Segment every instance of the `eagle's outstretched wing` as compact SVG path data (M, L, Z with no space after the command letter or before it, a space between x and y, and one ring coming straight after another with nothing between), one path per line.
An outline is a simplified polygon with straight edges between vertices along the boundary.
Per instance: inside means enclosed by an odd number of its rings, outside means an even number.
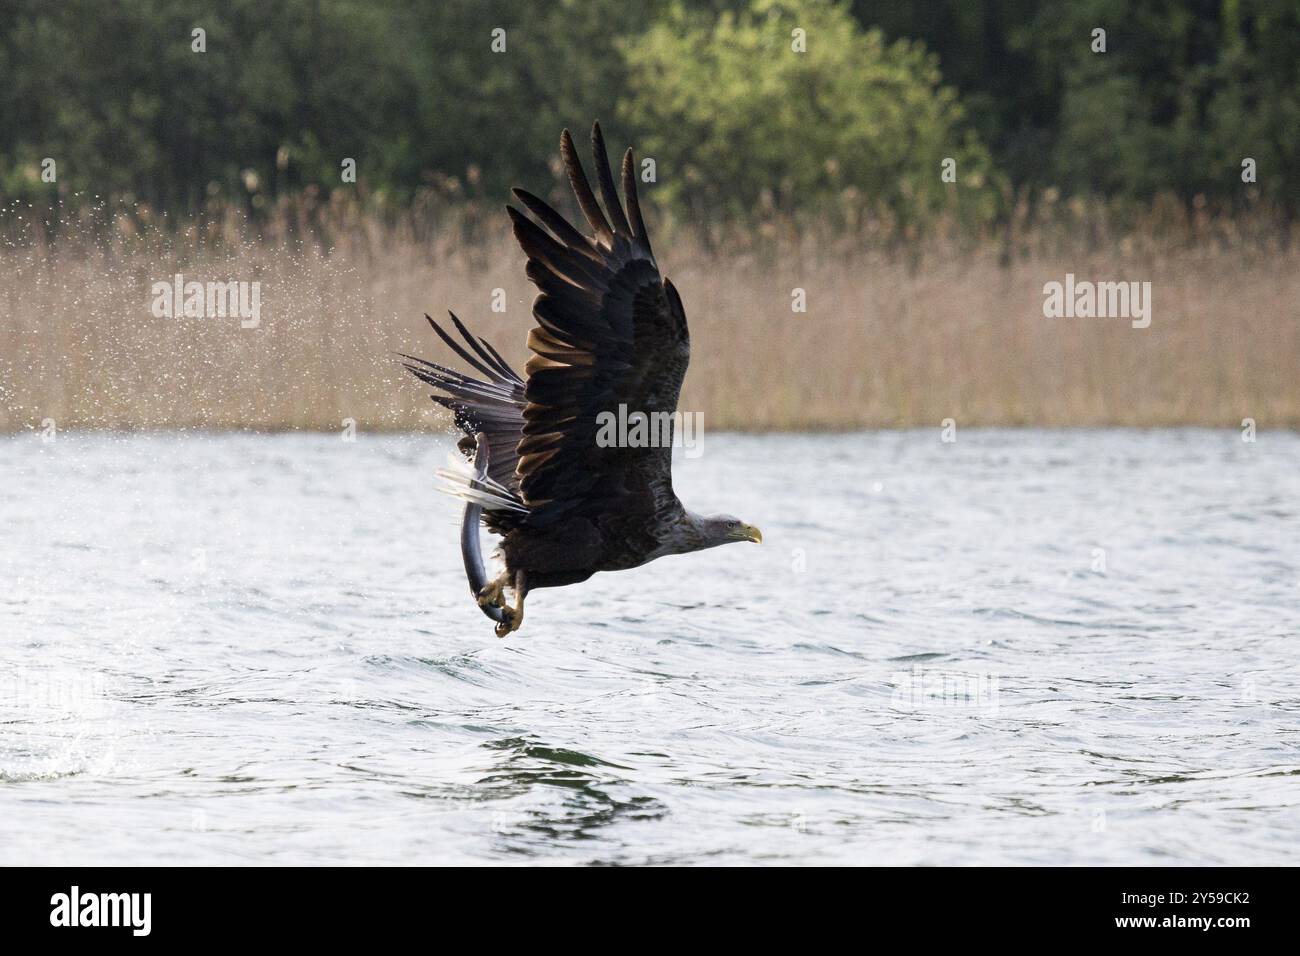
M403 354L406 368L422 381L446 394L432 394L432 400L451 411L456 424L465 434L461 447L468 457L476 446L476 436L482 432L488 445L490 465L488 477L516 500L519 494L516 471L517 447L523 432L524 382L485 339L474 337L454 313L448 314L465 343L459 343L426 314L429 324L448 347L463 360L487 378L480 379L419 358Z
M601 447L597 441L600 412L653 415L674 412L689 359L689 338L685 314L677 291L659 273L639 209L631 149L621 163L626 212L615 187L599 125L591 131L595 168L604 209L593 192L567 130L561 135L561 152L575 195L593 233L588 239L545 202L520 188L513 193L541 225L509 206L516 236L528 257L527 274L540 290L532 308L536 324L527 340L534 355L527 361L522 437L517 449L518 488L530 512L529 523L542 524L576 507L627 507L629 497L645 496L644 509L653 509L664 495L671 497L671 447Z

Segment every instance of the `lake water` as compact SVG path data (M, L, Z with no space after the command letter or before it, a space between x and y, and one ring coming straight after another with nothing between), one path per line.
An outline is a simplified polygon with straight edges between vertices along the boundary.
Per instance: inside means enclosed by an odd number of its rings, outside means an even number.
M765 545L738 544L531 595L523 631L499 641L468 595L456 539L458 506L433 490L451 442L444 436L59 435L0 438L0 864L371 863L1296 863L1300 830L1300 436L1265 432L1246 444L1237 431L964 431L949 445L934 431L779 437L707 435L699 458L678 461L677 491L695 511L729 511L764 529Z

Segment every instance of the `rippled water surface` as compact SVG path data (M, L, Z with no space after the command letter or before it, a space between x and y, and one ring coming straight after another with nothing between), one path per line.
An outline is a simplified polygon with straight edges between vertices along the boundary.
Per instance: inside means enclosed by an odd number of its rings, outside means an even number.
M677 491L696 511L730 511L764 529L765 545L738 544L531 595L524 630L502 642L469 599L456 542L457 505L433 491L450 443L441 437L59 435L0 438L0 863L858 862L867 863L1296 863L1300 841L1300 437L1264 432L1250 445L1236 432L966 432L944 445L937 431L777 437L707 436L701 458L678 460Z

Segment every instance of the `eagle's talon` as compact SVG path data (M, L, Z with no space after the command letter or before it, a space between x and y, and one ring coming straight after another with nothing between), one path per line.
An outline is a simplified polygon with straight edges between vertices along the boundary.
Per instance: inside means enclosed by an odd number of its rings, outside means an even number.
M514 610L507 606L502 608L505 617L503 621L495 625L494 632L499 638L503 638L513 631L517 629L517 619Z
M496 625L495 632L498 637L504 637L510 633L519 629L522 624L524 613L524 600L527 590L524 572L520 571L515 575L514 587L516 602L513 608L503 604L501 609L505 619Z
M498 580L485 585L478 593L476 598L479 608L494 606L505 608L504 583Z

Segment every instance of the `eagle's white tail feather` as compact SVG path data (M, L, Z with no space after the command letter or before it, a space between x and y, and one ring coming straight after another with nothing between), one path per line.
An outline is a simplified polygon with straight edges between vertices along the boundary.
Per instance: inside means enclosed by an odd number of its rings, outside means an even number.
M449 458L449 467L437 471L436 476L443 481L438 490L457 498L479 505L488 511L510 511L527 514L528 509L507 489L499 483L486 476L478 477L469 463L462 457L453 453Z

